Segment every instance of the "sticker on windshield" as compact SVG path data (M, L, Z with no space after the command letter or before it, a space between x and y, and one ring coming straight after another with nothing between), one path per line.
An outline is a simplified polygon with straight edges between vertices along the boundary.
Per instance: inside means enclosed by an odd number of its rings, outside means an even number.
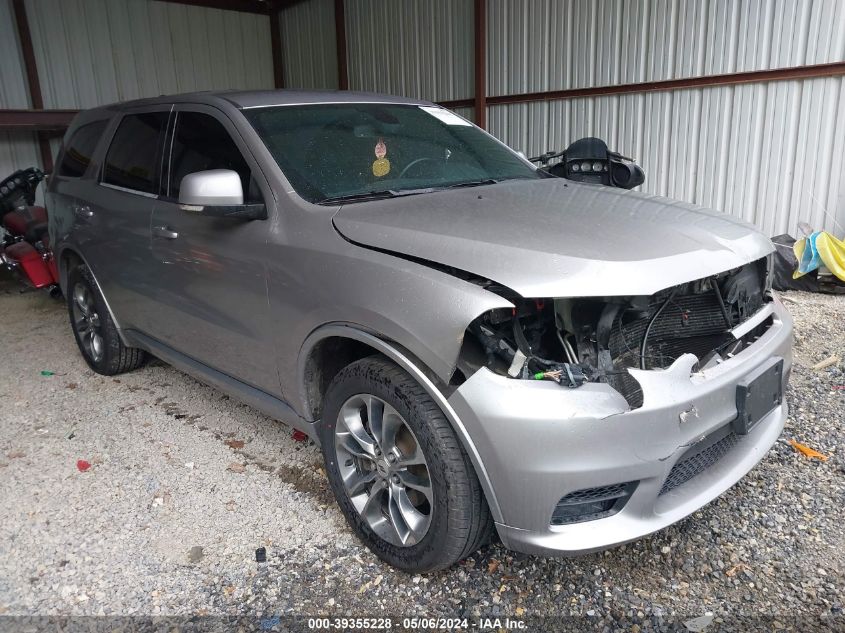
M422 110L448 125L467 126L473 125L449 110L440 107L428 106L419 106L421 110Z
M372 166L372 171L375 176L380 178L388 174L390 170L390 162L386 158L387 149L383 139L379 138L374 150L376 158Z

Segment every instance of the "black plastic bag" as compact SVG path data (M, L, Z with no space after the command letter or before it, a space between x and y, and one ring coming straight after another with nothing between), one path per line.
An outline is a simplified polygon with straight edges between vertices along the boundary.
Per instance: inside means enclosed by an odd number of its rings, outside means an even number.
M799 290L811 292L818 292L819 288L816 270L797 279L793 279L793 274L798 268L798 262L793 251L793 246L796 241L793 237L786 234L771 238L776 249L773 258L773 274L772 285L775 290Z

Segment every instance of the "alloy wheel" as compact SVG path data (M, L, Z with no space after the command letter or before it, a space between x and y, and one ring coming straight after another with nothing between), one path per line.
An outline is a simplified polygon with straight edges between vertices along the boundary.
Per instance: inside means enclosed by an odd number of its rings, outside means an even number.
M96 309L93 295L89 288L83 283L78 283L73 287L72 300L73 324L83 348L93 363L99 362L102 358L105 350L101 321Z
M379 537L396 546L406 547L418 544L429 530L434 506L433 489L428 466L418 440L402 416L385 401L371 394L357 394L346 400L339 412L335 432L335 449L338 467L348 496L359 514Z

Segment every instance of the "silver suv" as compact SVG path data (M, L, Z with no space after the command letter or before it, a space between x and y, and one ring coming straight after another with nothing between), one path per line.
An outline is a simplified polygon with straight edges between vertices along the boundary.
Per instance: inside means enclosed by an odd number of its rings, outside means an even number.
M788 412L782 395L791 367L791 319L769 285L770 241L750 226L725 215L672 200L552 177L459 116L427 102L371 94L272 91L185 94L107 106L79 113L65 136L57 170L48 184L50 230L74 335L91 369L107 376L134 369L150 353L307 434L322 447L330 486L351 527L376 555L402 570L425 571L448 567L498 535L507 547L544 556L591 552L641 537L680 520L728 489L761 459L779 436Z

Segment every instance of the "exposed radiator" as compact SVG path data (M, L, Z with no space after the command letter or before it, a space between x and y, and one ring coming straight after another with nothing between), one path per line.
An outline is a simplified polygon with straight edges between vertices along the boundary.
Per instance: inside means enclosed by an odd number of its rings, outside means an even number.
M692 294L673 297L657 318L651 328L647 342L645 364L646 369L666 368L685 353L692 353L700 360L713 351L721 352L736 344L736 340L730 332L715 293L710 291L700 294ZM646 313L619 312L613 324L608 346L614 366L619 373L608 377L608 382L623 395L633 409L642 406L643 396L639 383L624 370L628 368L639 368L642 338L650 320L666 299L652 300ZM743 337L741 348L757 339L772 323L768 320Z

